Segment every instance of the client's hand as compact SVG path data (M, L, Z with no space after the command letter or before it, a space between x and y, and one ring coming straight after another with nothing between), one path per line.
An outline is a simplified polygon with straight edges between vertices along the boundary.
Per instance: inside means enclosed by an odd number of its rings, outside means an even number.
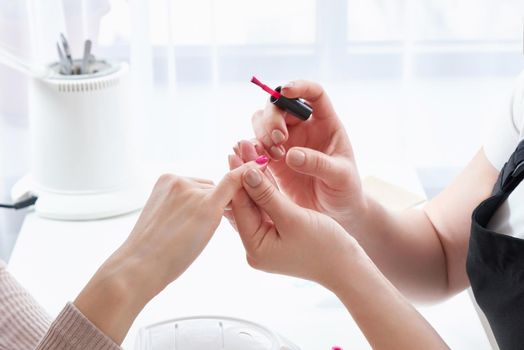
M93 323L118 344L122 341L135 317L150 299L183 273L202 251L212 236L220 222L224 210L234 195L241 187L241 177L243 172L251 168L263 168L265 164L260 165L252 162L227 174L216 187L211 181L198 179L184 178L173 175L164 175L160 177L134 228L129 237L124 243L100 268L75 301L77 308Z

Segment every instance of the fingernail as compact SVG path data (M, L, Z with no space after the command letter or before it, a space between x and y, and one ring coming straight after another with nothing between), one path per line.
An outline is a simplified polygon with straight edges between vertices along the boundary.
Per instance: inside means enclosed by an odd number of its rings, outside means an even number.
M260 175L257 170L253 169L249 169L245 174L244 179L245 177L245 182L251 187L257 187L262 181L262 179Z
M279 130L273 130L271 134L271 137L273 141L275 144L279 144L283 142L285 140L285 136L283 132Z
M267 147L271 146L272 142L273 143L270 137L266 134L267 135L264 135L261 141L262 141L263 145Z
M240 157L241 156L240 154L240 150L238 146L234 146L236 147L233 147L233 150L236 155Z
M255 161L256 163L260 165L264 165L264 164L268 163L269 159L267 156L264 155L260 155L262 156L257 157Z
M294 86L295 86L295 82L293 81L291 81L287 83L281 88L283 89L290 88Z
M306 157L305 153L299 150L289 150L287 158L291 166L300 166L304 165Z
M263 154L265 151L261 145L257 144L255 145L254 146L257 153L258 154Z
M281 159L285 154L285 152L283 148L282 147L272 146L270 149L271 153L273 157L273 158L277 159Z

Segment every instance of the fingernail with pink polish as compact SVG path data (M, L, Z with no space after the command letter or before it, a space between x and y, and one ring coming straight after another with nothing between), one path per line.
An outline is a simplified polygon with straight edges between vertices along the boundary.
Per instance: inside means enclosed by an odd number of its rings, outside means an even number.
M260 165L264 165L264 164L268 163L269 159L266 155L262 155L258 157L257 157L255 161L256 163Z

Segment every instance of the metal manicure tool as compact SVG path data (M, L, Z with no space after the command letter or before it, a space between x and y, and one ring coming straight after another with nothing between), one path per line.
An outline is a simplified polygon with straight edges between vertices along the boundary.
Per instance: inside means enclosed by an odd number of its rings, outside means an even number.
M65 75L79 75L95 73L98 71L96 57L91 53L92 47L92 41L88 39L84 43L84 50L82 58L75 60L71 53L70 46L64 34L60 33L60 39L57 43L57 50L59 58L58 69L59 73Z
M81 68L80 73L83 74L88 74L88 67L89 61L91 57L91 51L92 43L90 39L86 40L84 46L84 50Z
M71 68L68 61L66 59L64 52L63 52L59 43L56 44L56 45L59 57L60 69L60 73L67 75L70 75Z

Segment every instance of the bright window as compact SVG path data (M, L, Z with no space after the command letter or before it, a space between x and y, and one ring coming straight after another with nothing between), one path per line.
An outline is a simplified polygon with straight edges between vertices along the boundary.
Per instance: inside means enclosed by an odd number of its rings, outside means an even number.
M520 40L522 36L522 30L524 15L524 2L520 0L427 0L425 1L413 1L413 19L416 25L415 35L416 39L428 40Z
M133 4L125 0L110 0L111 10L102 20L99 42L113 54L125 59L129 52L125 50L138 34L147 32L149 40L141 39L147 50L152 50L156 77L161 79L167 75L164 67L173 66L172 61L176 61L177 79L200 81L244 79L250 71L262 71L279 76L286 72L291 76L304 76L321 80L359 78L399 78L409 76L451 76L516 75L521 68L522 34L524 7L522 0L288 0L247 1L243 0L161 0L146 2L137 2L148 15L143 24L139 19L129 26L129 8Z
M402 19L405 6L403 0L349 0L347 8L348 18L348 24L347 28L348 34L348 39L352 41L381 41L402 40L403 23Z
M413 0L348 0L348 39L352 41L377 41L400 40L407 37L422 41L463 40L520 40L521 36L524 17L524 2L517 0L428 0L421 1Z

